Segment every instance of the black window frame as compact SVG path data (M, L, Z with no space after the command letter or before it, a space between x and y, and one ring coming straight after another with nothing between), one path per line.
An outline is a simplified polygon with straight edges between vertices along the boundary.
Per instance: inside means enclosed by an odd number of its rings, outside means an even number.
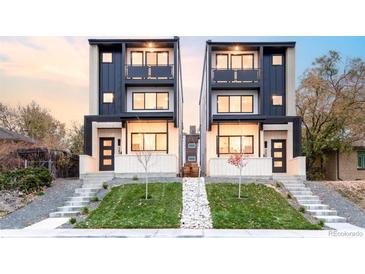
M143 51L136 51L134 50L130 52L130 65L132 66L136 66L136 67L140 66L144 66L145 62L144 61L144 56ZM132 61L133 59L132 57L133 53L141 53L142 55L142 65L134 65Z
M218 155L237 154L253 155L255 153L254 144L254 135L217 135L218 138L217 143L218 141L217 148L217 153ZM242 137L250 137L252 141L251 143L252 145L252 152L250 153L246 153L242 152ZM240 137L240 152L230 152L230 138L233 137ZM228 137L228 152L221 152L220 149L220 138L222 137Z
M132 110L158 110L159 111L165 110L169 110L170 108L170 103L169 92L160 91L158 92L132 92ZM155 101L156 107L152 109L148 108L148 109L146 107L146 98L145 94L148 93L155 93L156 95L156 103ZM157 107L158 98L157 100L157 94L167 94L167 108L162 108L164 109L158 108ZM135 108L134 103L134 94L143 94L144 106L144 108Z
M228 70L230 66L229 61L229 54L227 53L216 53L215 64L215 68L219 70ZM217 58L219 55L226 56L227 62L227 67L225 68L218 68L217 65L218 62L218 58Z
M237 54L230 54L230 69L233 70L251 70L255 69L254 64L254 54L252 53L247 54L243 53L239 53ZM243 66L243 56L252 56L252 67L248 69L244 69ZM241 56L241 68L232 68L232 57L235 56Z
M132 132L131 135L131 151L136 152L146 151L159 152L166 152L167 154L168 148L168 132ZM146 150L144 149L145 145L145 140L144 135L146 134L154 134L155 136L155 149L153 150ZM133 149L133 136L135 135L143 135L142 140L143 149L141 150L137 150ZM160 135L162 134L166 136L166 148L163 150L157 150L157 135L161 134Z
M170 58L169 51L163 50L165 51L145 51L145 65L148 66L170 66ZM160 53L167 53L167 65L163 64L165 65L159 65L158 62L158 54ZM147 54L149 54L150 53L156 53L156 63L151 65L147 63Z
M254 113L254 95L217 95L217 98L216 103L217 113L252 113L250 114ZM232 112L230 111L231 107L231 98L229 98L234 96L240 96L240 112ZM243 112L242 109L242 97L251 97L252 102L251 107L252 105L252 111L250 112ZM228 112L225 112L219 111L219 97L229 97L228 102Z

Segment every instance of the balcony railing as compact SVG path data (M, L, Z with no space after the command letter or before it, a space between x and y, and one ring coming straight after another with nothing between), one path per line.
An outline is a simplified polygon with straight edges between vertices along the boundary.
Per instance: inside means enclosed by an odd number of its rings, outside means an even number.
M138 66L126 65L126 78L129 79L172 79L174 78L173 73L173 65L167 65L161 66L154 65Z
M214 82L231 83L246 83L244 82L250 83L254 83L259 81L260 77L260 70L256 68L254 69L219 69L213 68L212 71L212 81Z

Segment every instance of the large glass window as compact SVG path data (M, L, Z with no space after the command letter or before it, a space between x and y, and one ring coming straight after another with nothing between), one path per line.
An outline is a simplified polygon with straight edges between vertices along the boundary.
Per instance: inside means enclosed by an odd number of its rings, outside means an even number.
M104 92L103 95L103 103L113 103L114 97L114 93L112 92Z
M216 68L219 69L228 69L228 54L216 54Z
M131 145L132 151L167 151L167 134L165 133L132 133L131 136Z
M254 67L254 55L252 54L245 54L247 55L243 55L242 59L243 57L242 63L243 69L253 69Z
M234 69L253 69L254 65L253 66L254 59L254 55L252 54L238 54L234 55L231 55L231 68Z
M162 51L164 52L146 52L146 64L152 66L157 66L155 65L164 66L168 65L169 61L169 53L166 51Z
M251 135L245 135L243 136L219 136L218 139L219 144L218 145L220 154L233 154L238 153L249 154L253 154L254 152L253 146L254 144L254 137Z
M231 55L231 68L234 69L241 69L242 67L242 55Z
M169 93L167 92L150 92L144 93L138 92L134 92L132 96L133 96L133 110L165 110L169 109Z
M143 64L143 52L141 51L132 51L131 54L131 65L136 66L142 66Z
M105 52L107 53L102 53L102 62L105 63L112 63L113 59L112 57L112 53Z
M253 96L251 95L235 96L237 95L230 95L224 96L220 95L218 96L217 97L217 112L220 113L230 113L228 112L237 113L252 113L253 111Z
M365 151L358 151L357 153L358 159L358 163L357 167L360 169L365 169Z

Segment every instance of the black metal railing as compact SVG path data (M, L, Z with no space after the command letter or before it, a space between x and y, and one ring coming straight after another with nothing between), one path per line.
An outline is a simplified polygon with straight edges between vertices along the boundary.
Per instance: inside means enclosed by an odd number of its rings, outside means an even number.
M236 82L241 83L255 83L259 82L260 78L260 71L258 68L248 69L219 69L213 68L212 71L212 82L232 83Z
M126 65L126 72L125 70L126 79L174 79L173 69L173 65L146 65L140 66L130 65Z

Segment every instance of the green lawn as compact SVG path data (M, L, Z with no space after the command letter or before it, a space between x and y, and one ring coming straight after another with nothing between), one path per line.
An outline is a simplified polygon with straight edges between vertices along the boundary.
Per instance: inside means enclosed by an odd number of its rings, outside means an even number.
M182 209L182 187L181 183L152 183L148 185L151 198L147 200L144 199L145 191L145 184L127 184L112 188L111 192L107 194L100 204L98 208L90 213L86 220L81 222L76 225L77 228L175 228L180 227L180 217Z
M303 215L290 205L282 195L271 188L264 185L256 185L254 184L242 185L241 192L241 199L238 199L238 184L206 184L208 198L210 205L214 228L245 229L322 229L319 225L310 223Z

